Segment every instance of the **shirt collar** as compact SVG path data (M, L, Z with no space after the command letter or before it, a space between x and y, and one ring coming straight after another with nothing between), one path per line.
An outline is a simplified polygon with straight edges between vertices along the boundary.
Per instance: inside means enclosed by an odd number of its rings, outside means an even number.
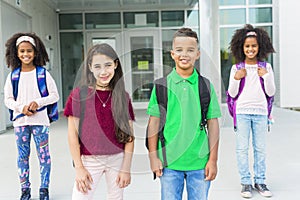
M187 81L192 84L195 84L198 78L198 73L197 75L196 69L194 69L192 75L187 78L184 78L182 77L177 73L175 68L174 68L170 75L171 75L171 79L177 84L185 80L186 81Z

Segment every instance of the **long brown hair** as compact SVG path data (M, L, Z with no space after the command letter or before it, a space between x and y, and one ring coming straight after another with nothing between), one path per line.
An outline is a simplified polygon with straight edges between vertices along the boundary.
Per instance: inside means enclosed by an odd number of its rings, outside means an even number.
M131 128L129 124L129 112L128 108L129 100L129 95L125 90L125 86L122 68L122 66L117 54L113 48L109 45L105 43L97 44L93 46L89 49L85 60L83 64L83 68L82 75L80 83L80 86L89 86L93 88L95 93L96 87L96 80L93 74L89 69L91 63L94 55L101 54L109 57L119 66L115 69L115 73L108 86L112 89L112 110L113 116L115 121L116 135L117 140L121 143L127 143L133 141L134 137Z

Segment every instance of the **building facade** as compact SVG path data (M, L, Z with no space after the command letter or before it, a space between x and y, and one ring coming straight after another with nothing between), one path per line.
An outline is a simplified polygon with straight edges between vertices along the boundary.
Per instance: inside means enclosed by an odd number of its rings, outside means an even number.
M126 89L130 93L135 109L146 109L153 85L152 84L154 79L167 75L174 66L170 53L173 33L180 27L190 27L199 34L201 57L197 65L200 71L212 81L221 102L225 103L225 92L228 86L229 71L233 63L228 47L232 35L235 29L242 27L246 22L258 27L263 27L268 31L272 38L276 53L268 58L274 69L277 84L276 105L281 107L294 108L300 107L300 95L295 95L292 85L296 83L296 75L299 70L290 58L297 51L293 48L298 42L291 39L296 36L297 31L294 24L297 14L294 4L300 4L291 0L287 0L283 3L278 0L218 0L214 1L206 0L96 0L92 1L78 0L69 1L65 0L0 0L0 57L3 66L0 70L0 81L1 98L3 98L3 86L9 70L5 65L5 42L14 32L34 32L41 37L45 44L50 58L50 63L46 66L55 79L61 96L60 105L60 110L62 110L67 97L72 89L87 50L93 44L105 42L110 44L117 50L124 68L124 76L126 83ZM0 132L12 124L8 119L8 113L3 103L0 107ZM296 12L287 12L288 8Z

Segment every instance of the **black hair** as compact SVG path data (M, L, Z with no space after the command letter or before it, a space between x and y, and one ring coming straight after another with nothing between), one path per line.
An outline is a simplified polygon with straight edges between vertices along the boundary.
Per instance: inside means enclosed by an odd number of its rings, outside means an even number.
M48 62L49 62L49 58L45 47L41 39L34 33L16 33L9 39L7 41L5 45L6 47L6 55L5 53L7 67L12 69L13 70L21 65L21 61L18 57L18 47L16 44L18 38L22 36L28 36L34 39L35 45L36 46L32 45L34 50L35 56L33 62L34 66L45 66L47 61Z
M199 42L198 37L196 32L189 28L188 28L182 27L184 28L181 28L175 32L173 36L173 40L177 37L192 37L196 39L197 43Z
M125 86L122 68L122 66L117 54L113 48L109 45L105 43L97 44L93 46L89 49L85 60L83 64L83 68L82 75L80 83L80 86L89 86L93 88L95 93L96 87L96 80L93 74L89 68L92 62L93 56L99 54L107 56L111 58L117 66L113 77L109 83L109 86L112 90L112 111L115 122L116 132L116 136L117 140L121 143L127 143L133 141L134 139L131 128L129 124L129 109L128 111L129 96L125 90Z
M263 60L267 58L270 53L274 53L275 51L272 44L271 40L268 34L264 29L260 28L255 28L250 24L246 24L243 28L237 29L232 37L229 48L230 49L232 54L235 58L237 62L241 62L245 60L245 56L243 48L244 43L247 37L255 37L259 46L259 51L257 55L257 60Z

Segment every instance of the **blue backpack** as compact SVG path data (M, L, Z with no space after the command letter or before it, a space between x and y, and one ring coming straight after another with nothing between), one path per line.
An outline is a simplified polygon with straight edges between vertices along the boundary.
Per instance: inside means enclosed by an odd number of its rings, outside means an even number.
M244 87L245 83L245 78L243 78L240 80L240 84L238 93L235 97L231 97L228 92L227 90L226 95L226 99L228 110L230 114L233 118L233 123L235 132L237 130L236 119L236 102ZM268 117L270 121L271 110L272 112L272 107L274 99L274 96L268 96L265 91L264 82L262 77L260 77L260 81L261 85L266 97L267 101L268 113ZM239 70L243 68L245 68L245 62L239 62L241 63L237 63L236 66L237 70ZM258 61L258 66L262 68L266 68L266 62L264 61Z
M42 97L45 97L49 95L47 88L46 79L46 70L45 68L40 66L36 66L36 74L39 91ZM41 111L47 108L47 112L50 123L57 120L59 115L58 112L58 107L57 102L54 103L40 108L36 111ZM21 69L21 67L17 67L19 68L14 69L11 74L11 80L13 91L13 95L15 100L17 99L18 93L18 87ZM10 115L10 120L14 122L17 118L25 116L25 115L21 113L14 118L13 117L13 110L9 109Z

